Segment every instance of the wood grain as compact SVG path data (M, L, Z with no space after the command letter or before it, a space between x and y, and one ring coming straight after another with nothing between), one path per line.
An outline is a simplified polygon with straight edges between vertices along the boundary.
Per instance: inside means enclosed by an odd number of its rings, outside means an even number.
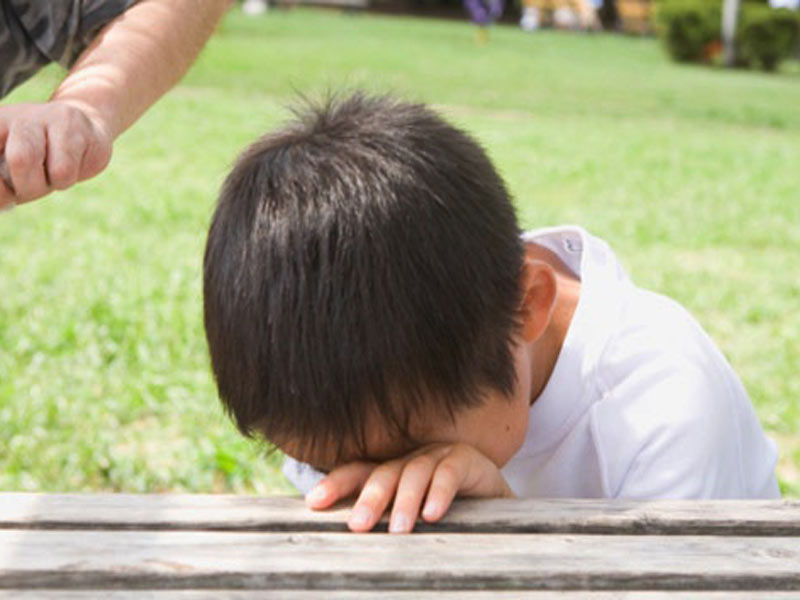
M547 534L430 534L400 535L378 534L150 531L45 531L33 529L0 530L0 588L101 589L190 589L445 590L532 590L800 590L800 545L797 539L774 537L579 535Z
M698 591L678 592L608 591L604 592L580 591L460 591L415 590L411 591L381 591L379 600L610 600L798 600L800 592L733 592L729 591L719 592ZM142 591L92 590L0 590L0 600L144 600L244 600L320 600L319 590L150 590ZM325 591L324 600L373 600L376 596L376 591L341 590L337 591Z
M498 533L582 533L605 534L776 536L800 536L800 501L667 501L500 499L496 500L459 500L441 523L431 526L420 523L417 530L433 532ZM342 506L330 511L315 513L306 509L301 499L294 497L257 497L214 495L138 495L104 494L53 495L0 493L0 528L142 530L253 531L344 531L348 507ZM386 530L385 518L380 529Z

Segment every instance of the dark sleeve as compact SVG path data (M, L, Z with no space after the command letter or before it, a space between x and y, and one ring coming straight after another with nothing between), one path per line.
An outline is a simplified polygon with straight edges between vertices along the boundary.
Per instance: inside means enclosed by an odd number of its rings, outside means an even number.
M68 68L89 44L101 28L131 6L137 0L0 0L0 13L2 17L0 24L0 98L50 62L57 62Z

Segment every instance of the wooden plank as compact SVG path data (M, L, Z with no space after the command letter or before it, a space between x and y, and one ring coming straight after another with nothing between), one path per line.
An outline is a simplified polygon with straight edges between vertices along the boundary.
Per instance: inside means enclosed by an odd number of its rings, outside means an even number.
M434 591L415 590L411 591L381 591L380 600L599 600L798 600L800 592L733 592L729 591L719 592L696 591L684 592L633 592L615 591L611 592L571 591ZM141 600L145 598L151 600L320 600L319 590L155 590L138 591L92 590L40 590L0 590L0 600ZM342 590L325 592L325 600L372 600L377 596L375 591Z
M326 7L358 9L364 9L369 7L369 0L277 0L277 3L282 6L289 6L302 5Z
M419 531L439 532L456 531L482 533L583 533L612 534L800 536L800 501L667 501L500 499L496 500L459 500L441 523L433 526L419 524ZM294 497L258 497L215 495L144 495L98 494L59 495L0 493L0 528L76 529L220 530L279 531L346 531L347 506L316 514L306 509L301 499ZM385 518L381 530L386 530Z
M800 590L800 543L797 538L713 536L627 536L512 534L437 534L393 535L385 534L144 531L44 531L27 529L0 531L0 587L16 589L301 589L334 590L358 589L433 590L533 589L568 590Z

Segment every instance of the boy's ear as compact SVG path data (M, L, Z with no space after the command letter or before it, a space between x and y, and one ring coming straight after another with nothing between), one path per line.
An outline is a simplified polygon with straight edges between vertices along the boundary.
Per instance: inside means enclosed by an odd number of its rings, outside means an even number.
M551 320L555 305L557 290L557 283L555 271L550 264L526 254L520 279L522 298L519 309L522 325L522 335L525 342L534 342L544 333Z

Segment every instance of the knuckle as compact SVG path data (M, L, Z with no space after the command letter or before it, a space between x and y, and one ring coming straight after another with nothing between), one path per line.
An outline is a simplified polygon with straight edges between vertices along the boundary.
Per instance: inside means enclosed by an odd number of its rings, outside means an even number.
M363 473L370 474L375 471L377 467L376 463L365 461L354 461L345 464L335 469L335 471L342 472L346 472L350 474L359 474Z
M476 451L474 447L468 444L459 442L452 445L447 453L446 460L449 462L459 463L471 461L476 455Z
M342 464L335 467L327 474L327 479L345 479L356 478L362 475L368 475L374 470L374 466L369 463L355 461Z
M395 477L402 468L402 463L398 461L394 460L376 466L373 471L373 477L384 479Z
M423 454L415 457L407 463L404 469L404 473L412 473L429 472L435 467L438 461L434 457L429 454Z
M446 480L457 480L460 476L460 470L456 461L448 457L440 463L437 469L437 473L440 478L444 478Z
M77 171L75 162L71 160L62 160L52 166L49 170L50 183L57 189L62 189L73 184L76 178Z
M347 463L345 464L338 465L327 471L325 476L325 480L330 480L349 475L350 473L354 471L355 465L352 463Z
M6 162L10 170L14 171L18 171L26 169L37 161L37 153L35 148L29 143L25 141L19 141L12 146L6 148Z
M85 154L88 148L85 140L79 137L68 139L64 144L57 148L58 152L65 157L74 162L78 162Z
M388 495L389 490L385 485L379 482L370 482L363 488L359 497L359 502L365 502L369 504L374 504L381 503Z

